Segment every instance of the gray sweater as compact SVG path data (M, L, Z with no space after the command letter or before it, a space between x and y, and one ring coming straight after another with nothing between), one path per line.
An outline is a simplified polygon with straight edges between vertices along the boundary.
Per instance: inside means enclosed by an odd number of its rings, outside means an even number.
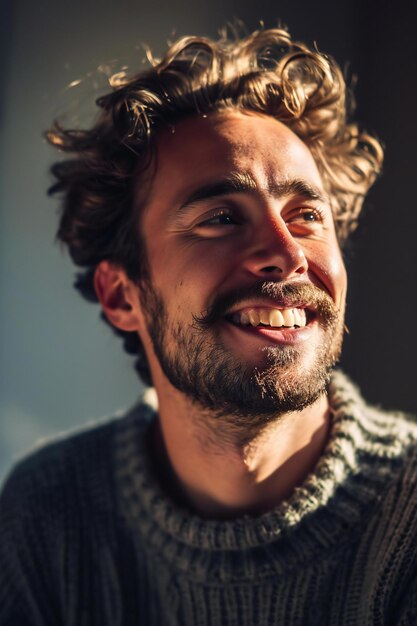
M205 625L252 626L275 625L417 625L417 425L408 417L381 412L366 405L350 382L337 372L328 391L334 416L330 440L315 469L289 499L267 514L228 521L204 520L174 503L155 479L147 435L153 410L143 405L125 416L49 444L23 461L14 469L4 488L0 502L0 626L50 626Z

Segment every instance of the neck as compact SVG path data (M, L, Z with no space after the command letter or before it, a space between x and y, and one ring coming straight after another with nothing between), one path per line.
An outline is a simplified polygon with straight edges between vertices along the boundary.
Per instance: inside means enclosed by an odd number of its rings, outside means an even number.
M255 431L249 438L230 426L233 422L233 417L218 418L200 410L186 397L164 381L163 385L157 391L159 403L159 418L155 426L154 440L160 477L171 494L203 517L217 519L233 518L245 514L259 514L269 511L288 498L314 468L326 444L330 425L330 414L327 396L323 395L312 405L301 411L281 415Z

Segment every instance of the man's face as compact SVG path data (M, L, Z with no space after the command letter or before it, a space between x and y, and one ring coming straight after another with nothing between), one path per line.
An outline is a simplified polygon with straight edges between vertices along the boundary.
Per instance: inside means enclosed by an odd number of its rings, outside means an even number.
M330 371L339 355L342 341L346 285L346 274L335 232L331 210L318 170L309 149L296 135L281 123L269 117L235 111L183 120L171 131L162 131L156 142L156 168L150 195L142 216L141 233L146 245L149 275L140 288L139 299L145 323L139 331L148 352L148 357L153 375L159 367L170 383L202 406L221 414L265 416L303 408L315 401L324 390Z

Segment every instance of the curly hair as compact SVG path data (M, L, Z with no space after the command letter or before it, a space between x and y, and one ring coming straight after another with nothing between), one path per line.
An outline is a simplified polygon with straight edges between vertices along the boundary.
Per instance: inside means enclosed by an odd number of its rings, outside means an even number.
M183 37L170 46L161 60L155 60L148 51L149 68L131 77L121 72L110 77L111 92L96 100L100 112L93 126L86 130L64 129L57 121L47 135L49 142L71 156L52 165L52 172L56 180L48 193L63 193L62 211L57 237L67 245L74 263L83 269L77 276L75 286L87 300L97 301L93 281L96 267L103 260L122 266L131 280L138 281L146 271L145 246L137 232L140 207L134 207L133 196L141 187L141 175L151 163L155 132L187 116L198 114L204 115L229 108L248 110L271 116L287 125L309 147L319 169L324 185L332 200L332 209L339 242L342 246L356 225L365 195L381 170L383 157L382 145L349 119L354 109L353 96L347 88L341 69L332 58L291 39L290 35L284 28L258 30L241 39L222 35L218 41L202 37ZM112 329L124 339L125 350L138 357L136 369L146 384L151 384L150 372L138 334Z

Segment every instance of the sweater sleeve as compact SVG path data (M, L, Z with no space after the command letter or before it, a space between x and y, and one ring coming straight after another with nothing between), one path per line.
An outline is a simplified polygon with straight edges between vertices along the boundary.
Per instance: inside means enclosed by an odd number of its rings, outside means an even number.
M58 625L60 622L54 572L51 555L57 544L56 523L56 511L51 510L50 502L50 492L53 485L47 472L43 471L37 453L18 465L7 480L0 498L0 626L7 626L41 626Z

